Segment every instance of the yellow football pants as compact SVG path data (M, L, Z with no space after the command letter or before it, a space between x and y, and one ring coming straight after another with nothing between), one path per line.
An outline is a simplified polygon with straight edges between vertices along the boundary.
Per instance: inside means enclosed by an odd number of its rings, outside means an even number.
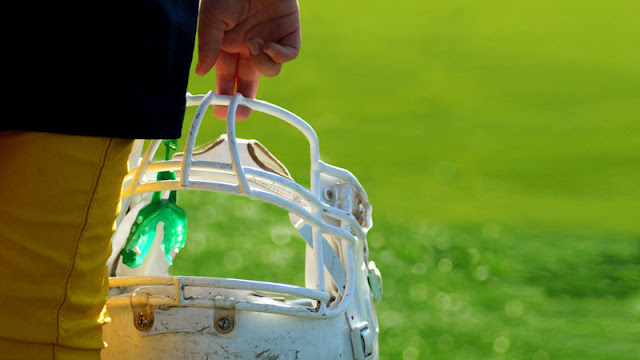
M102 340L102 325L108 320L105 304L108 293L108 278L106 263L111 251L110 241L119 205L122 180L127 170L127 161L132 141L123 139L73 136L33 132L0 132L0 359L99 359L104 344Z

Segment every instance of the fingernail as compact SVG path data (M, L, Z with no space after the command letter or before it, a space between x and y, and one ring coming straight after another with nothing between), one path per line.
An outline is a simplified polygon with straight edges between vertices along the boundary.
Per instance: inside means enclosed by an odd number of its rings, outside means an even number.
M259 55L261 50L257 40L253 39L247 41L247 47L249 51L252 56L256 56Z

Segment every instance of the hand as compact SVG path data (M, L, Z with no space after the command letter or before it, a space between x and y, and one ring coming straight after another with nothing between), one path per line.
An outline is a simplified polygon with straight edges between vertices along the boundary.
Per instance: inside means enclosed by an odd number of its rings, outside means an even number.
M260 74L270 77L278 75L283 64L296 58L299 52L301 41L299 6L297 0L202 0L199 17L198 34L198 60L196 66L196 74L205 76L215 65L216 71L216 93L223 95L233 95L236 91L249 98L256 98ZM226 119L227 107L214 106L214 114L221 119ZM236 117L239 120L247 119L251 111L244 107L239 107Z

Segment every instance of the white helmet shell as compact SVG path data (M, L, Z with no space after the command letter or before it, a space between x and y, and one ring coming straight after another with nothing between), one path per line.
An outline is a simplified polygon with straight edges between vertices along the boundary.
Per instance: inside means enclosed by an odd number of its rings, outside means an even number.
M136 359L379 359L378 326L373 300L379 300L382 291L380 274L374 263L369 261L366 234L372 224L371 209L366 192L350 172L320 161L318 139L311 126L292 113L266 102L245 98L241 95L219 96L210 91L207 95L187 95L187 105L198 107L187 138L184 151L165 161L152 161L162 140L152 140L142 158L142 141L137 142L130 159L130 170L123 185L123 213L113 239L113 253L109 260L111 290L107 305L112 321L105 327L104 338L108 346L102 353L102 359ZM138 211L151 200L151 192L167 193L174 190L200 190L236 194L275 205L289 211L291 221L306 242L305 286L239 279L167 275L169 266L158 240L163 235L158 233L144 262L134 269L128 268L119 256ZM286 168L257 141L238 139L235 133L235 113L239 104L280 118L302 132L309 139L311 162L311 182L309 190L293 181ZM195 149L195 142L202 119L211 105L229 106L226 135L203 147ZM173 171L177 178L170 180L156 180L156 173Z

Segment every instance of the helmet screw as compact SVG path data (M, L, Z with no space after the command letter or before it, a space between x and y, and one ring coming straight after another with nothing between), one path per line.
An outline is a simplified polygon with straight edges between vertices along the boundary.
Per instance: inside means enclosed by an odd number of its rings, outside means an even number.
M333 189L327 188L329 189L325 189L324 194L324 198L328 201L333 201L335 196Z
M220 318L217 322L218 327L222 330L227 330L230 328L231 324L230 320L227 318Z
M137 320L138 326L141 329L146 329L148 326L149 328L149 321L145 315L141 314L138 318Z

